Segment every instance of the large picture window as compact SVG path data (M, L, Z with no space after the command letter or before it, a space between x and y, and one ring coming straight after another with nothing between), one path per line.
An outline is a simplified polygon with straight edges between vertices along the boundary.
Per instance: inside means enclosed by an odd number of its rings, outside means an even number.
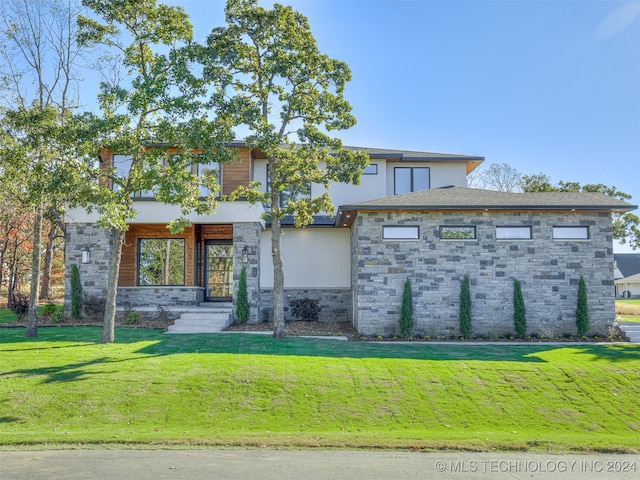
M138 239L138 285L143 286L180 285L185 285L185 239Z
M430 171L429 167L395 167L394 172L394 194L401 194L430 189Z
M218 186L222 185L221 184L220 165L217 163L211 163L207 164L197 164L197 172L198 180L200 184L200 197L208 197L212 192L207 186L202 183L204 179L203 177L212 175L216 176ZM220 193L219 189L217 197Z

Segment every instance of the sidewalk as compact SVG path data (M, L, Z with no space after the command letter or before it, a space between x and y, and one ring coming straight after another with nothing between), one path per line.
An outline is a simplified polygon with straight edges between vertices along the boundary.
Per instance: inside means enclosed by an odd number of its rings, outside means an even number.
M111 480L132 479L168 480L189 479L244 480L249 479L272 480L293 479L316 480L335 480L444 479L487 480L518 479L583 480L636 479L640 474L640 455L558 455L519 453L429 453L398 451L268 450L218 449L214 450L61 450L39 451L0 451L0 478L10 480L90 479Z

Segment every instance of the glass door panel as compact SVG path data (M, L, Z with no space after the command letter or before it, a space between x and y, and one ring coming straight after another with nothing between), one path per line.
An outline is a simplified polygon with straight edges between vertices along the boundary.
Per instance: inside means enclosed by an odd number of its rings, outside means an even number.
M223 244L211 242L205 243L205 281L206 285L205 300L210 301L227 301L231 300L233 293L233 244Z

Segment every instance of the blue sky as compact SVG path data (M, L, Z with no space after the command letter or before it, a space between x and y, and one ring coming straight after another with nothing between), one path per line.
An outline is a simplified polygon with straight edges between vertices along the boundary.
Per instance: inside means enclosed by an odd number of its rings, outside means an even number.
M448 0L282 0L307 16L321 52L348 63L353 77L345 92L359 124L339 135L347 145L465 154L485 156L485 164L507 163L524 174L545 173L555 182L559 180L607 184L633 195L632 203L640 204L640 2L608 0ZM224 24L224 0L172 0L168 3L182 5L194 23L196 40L204 42L211 28ZM259 4L268 8L273 2L264 0ZM631 250L615 247L616 252Z

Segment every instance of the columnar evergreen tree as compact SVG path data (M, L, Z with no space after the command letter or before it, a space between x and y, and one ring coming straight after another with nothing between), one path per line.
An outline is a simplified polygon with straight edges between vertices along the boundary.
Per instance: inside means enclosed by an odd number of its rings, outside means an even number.
M211 105L217 118L246 127L250 133L246 139L248 149L259 149L268 158L268 186L255 182L236 193L266 206L265 220L271 223L272 258L274 267L273 304L274 338L284 338L284 266L281 248L281 221L287 215L292 215L296 226L301 227L313 222L313 215L322 212L335 212L328 193L310 198L310 184L328 187L330 182L359 183L362 170L369 162L366 153L346 150L339 139L331 137L327 132L351 128L356 123L350 107L343 94L345 86L351 77L349 66L320 52L312 35L307 18L291 8L276 3L270 11L257 5L257 0L228 0L225 11L227 25L213 30L202 53L205 77L216 86Z
M578 289L576 313L576 318L577 332L578 336L584 336L588 333L589 327L589 318L587 297L586 284L583 276L581 275L579 282Z
M514 311L514 328L517 336L523 338L526 334L526 311L520 281L514 279L513 301Z
M466 338L471 337L472 333L471 297L470 290L470 283L468 275L466 275L461 283L460 296L459 323L460 335Z
M77 319L82 318L82 285L79 270L77 265L73 264L71 268L70 289L71 287L71 314L72 318Z
M411 335L414 323L413 318L412 291L410 278L407 278L404 285L400 315L399 328L401 336L408 337Z
M240 277L237 294L236 305L236 314L238 321L238 323L242 324L246 323L249 318L250 312L250 308L248 298L247 283L246 268L244 265L241 270Z

